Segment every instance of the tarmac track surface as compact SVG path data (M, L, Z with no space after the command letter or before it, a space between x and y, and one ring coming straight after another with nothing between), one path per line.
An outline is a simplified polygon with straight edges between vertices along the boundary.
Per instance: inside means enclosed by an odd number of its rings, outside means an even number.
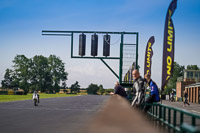
M18 101L14 102L0 103L0 133L80 133L82 129L89 120L91 120L94 115L99 111L101 106L106 102L109 96L88 95L86 96L81 96L67 97L57 98L41 99L39 106L34 106L32 100Z

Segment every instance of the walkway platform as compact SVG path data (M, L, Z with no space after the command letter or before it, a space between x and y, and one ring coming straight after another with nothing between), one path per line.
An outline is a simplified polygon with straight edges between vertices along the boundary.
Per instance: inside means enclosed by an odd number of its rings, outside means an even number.
M167 100L163 100L162 103L163 104L165 105L174 107L183 109L192 113L194 113L200 115L200 104L194 103L188 103L190 104L188 107L188 105L185 107L182 106L184 105L183 102L170 102Z

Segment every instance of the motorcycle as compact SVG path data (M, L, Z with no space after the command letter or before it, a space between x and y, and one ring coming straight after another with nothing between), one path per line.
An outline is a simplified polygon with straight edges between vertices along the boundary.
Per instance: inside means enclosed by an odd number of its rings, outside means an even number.
M37 102L38 104L39 102L39 98L38 94L34 92L32 99L34 103L34 106L38 106Z

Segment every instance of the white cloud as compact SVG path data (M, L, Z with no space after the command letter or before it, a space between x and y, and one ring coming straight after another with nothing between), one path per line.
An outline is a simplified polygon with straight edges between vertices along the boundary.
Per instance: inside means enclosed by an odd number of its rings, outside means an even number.
M96 61L97 62L93 61L92 62L88 61L86 63L86 60L83 64L83 62L80 63L81 65L74 64L73 66L70 66L65 70L69 73L68 78L68 86L69 86L77 81L78 81L82 88L83 87L88 87L88 85L92 83L100 85L101 83L105 88L109 88L113 87L114 83L114 82L118 80L113 74L103 63ZM113 68L116 73L118 74L118 71L115 71L115 68ZM112 63L111 66L113 65Z

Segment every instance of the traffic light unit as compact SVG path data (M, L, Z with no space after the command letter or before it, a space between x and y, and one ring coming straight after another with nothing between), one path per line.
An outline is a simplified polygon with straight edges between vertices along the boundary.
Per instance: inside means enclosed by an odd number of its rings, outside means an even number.
M98 36L96 33L92 35L91 38L91 56L97 56L98 54ZM110 56L110 37L111 39L110 35L107 34L103 36L103 56ZM79 35L79 54L80 56L84 56L86 52L85 53L86 47L86 35L83 33Z

